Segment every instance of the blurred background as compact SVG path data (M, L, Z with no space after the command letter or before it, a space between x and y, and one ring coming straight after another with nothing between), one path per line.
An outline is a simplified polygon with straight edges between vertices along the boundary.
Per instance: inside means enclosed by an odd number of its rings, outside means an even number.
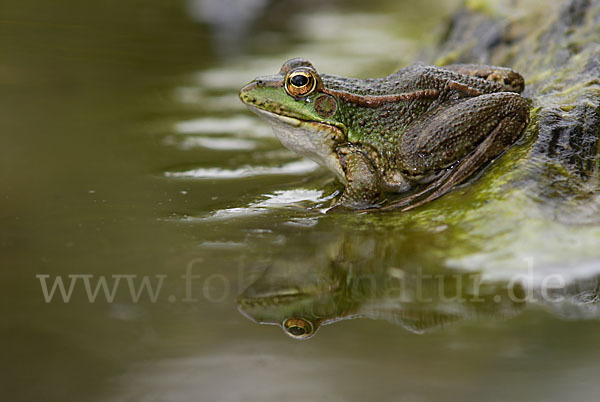
M468 190L455 196L458 216L437 209L408 217L325 216L320 212L340 190L329 172L285 150L263 122L251 115L236 98L239 88L257 76L275 73L289 57L308 57L320 72L362 78L385 75L417 60L435 61L435 45L446 34L451 16L463 5L461 1L436 0L406 1L130 0L85 2L74 0L0 0L0 260L1 264L0 395L6 401L316 401L463 401L467 400L596 401L598 394L598 308L578 299L554 307L538 303L499 303L509 274L526 272L528 256L553 272L575 266L566 297L597 292L598 226L571 227L539 219L520 234L530 240L505 238L500 249L483 249L488 235L498 236L521 221L507 219L486 231L472 224L470 211L483 205ZM490 303L392 303L381 294L391 279L415 272L439 275L446 284L456 275L481 275L506 269L484 288ZM100 293L92 303L80 279L67 303L58 294L47 302L41 285L62 277L68 289L68 275L93 275L92 288L101 275L111 284L116 275L148 276L153 286L163 277L160 295L133 300L124 278L112 302ZM315 313L315 305L321 309L318 333L311 340L296 342L274 326L259 325L251 320L277 324L290 315ZM362 286L360 276L369 274L370 285ZM296 299L281 303L293 288ZM185 272L200 276L186 283ZM425 285L437 290L438 281Z

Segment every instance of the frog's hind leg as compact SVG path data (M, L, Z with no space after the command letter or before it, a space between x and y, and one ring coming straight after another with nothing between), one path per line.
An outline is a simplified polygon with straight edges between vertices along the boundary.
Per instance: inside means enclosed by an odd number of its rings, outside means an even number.
M455 167L451 168L435 181L431 183L423 190L393 202L380 209L385 210L402 208L402 211L407 211L423 205L440 197L470 176L487 161L487 151L494 146L494 140L497 135L494 133L489 137L472 153L459 162ZM499 130L499 127L493 131Z
M528 122L528 113L510 115L503 118L482 142L470 153L465 156L456 164L432 182L423 190L393 202L381 208L383 210L388 210L402 208L403 212L420 206L436 199L440 197L449 191L455 186L463 182L467 179L487 162L501 154L508 146L510 146L525 127Z

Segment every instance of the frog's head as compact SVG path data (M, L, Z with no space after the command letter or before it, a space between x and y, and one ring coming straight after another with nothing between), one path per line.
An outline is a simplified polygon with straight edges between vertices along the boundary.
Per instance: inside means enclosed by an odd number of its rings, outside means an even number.
M273 76L259 77L240 90L239 97L251 110L269 122L278 138L284 146L295 152L330 168L343 177L335 151L336 145L344 141L347 134L347 127L340 121L338 100L333 96L324 92L323 81L310 62L304 59L296 58L284 63L279 73Z

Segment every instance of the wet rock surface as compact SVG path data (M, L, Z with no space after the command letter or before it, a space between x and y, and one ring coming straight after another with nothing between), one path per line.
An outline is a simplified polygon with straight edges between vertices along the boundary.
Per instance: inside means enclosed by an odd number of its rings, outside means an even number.
M527 156L517 163L516 169L521 169L512 184L529 184L532 197L543 201L552 201L551 210L561 209L560 219L572 223L597 221L597 207L600 123L600 13L600 0L564 0L551 2L531 0L468 1L463 9L455 15L441 44L436 64L463 63L479 63L508 66L523 74L526 80L526 88L523 95L532 101L532 122L521 141L532 140Z

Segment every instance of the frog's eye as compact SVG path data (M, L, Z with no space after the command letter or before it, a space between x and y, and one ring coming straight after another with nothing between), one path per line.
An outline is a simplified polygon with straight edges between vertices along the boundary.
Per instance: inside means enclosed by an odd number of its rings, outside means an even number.
M290 72L287 76L285 82L285 86L286 92L290 95L294 97L301 97L306 96L312 92L316 87L317 80L313 72L307 69L298 69Z
M286 334L295 339L305 339L311 337L314 332L314 328L311 322L300 318L287 318L283 323L283 327Z

